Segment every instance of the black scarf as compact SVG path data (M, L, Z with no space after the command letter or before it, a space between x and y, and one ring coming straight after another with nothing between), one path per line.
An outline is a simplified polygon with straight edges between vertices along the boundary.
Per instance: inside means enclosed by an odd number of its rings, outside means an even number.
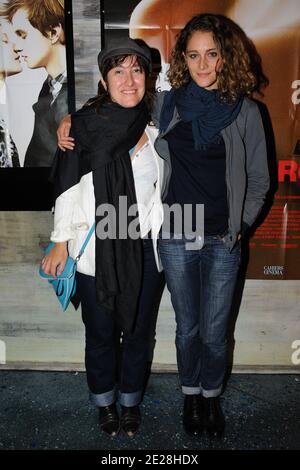
M142 274L142 246L140 238L134 240L128 237L124 239L118 238L119 203L119 196L127 196L126 209L136 203L135 189L129 150L136 145L144 131L148 120L148 110L143 100L139 105L133 108L124 108L115 103L109 103L102 105L98 114L94 107L89 106L72 115L72 132L76 145L74 151L58 152L56 156L53 172L56 180L55 191L56 198L63 192L79 182L82 176L92 171L96 206L95 211L102 204L109 204L115 207L117 239L99 239L96 235L96 290L99 303L112 312L119 327L125 332L132 331L137 310L138 298L140 293ZM107 218L107 214L95 216L96 224ZM129 224L135 217L127 217Z
M199 86L192 80L188 84L180 88L171 90L165 97L160 119L160 130L165 132L172 118L176 107L180 117L185 122L192 122L192 128L195 144L195 148L198 149L208 144L219 140L220 136L220 131L232 123L236 118L240 110L243 101L239 99L232 103L224 103L220 101L218 90L207 90Z

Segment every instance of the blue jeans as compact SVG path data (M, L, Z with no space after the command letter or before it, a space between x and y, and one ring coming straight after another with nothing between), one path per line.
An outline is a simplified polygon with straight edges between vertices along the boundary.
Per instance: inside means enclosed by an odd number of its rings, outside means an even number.
M221 392L227 365L227 344L226 333L240 261L241 249L238 242L231 252L225 245L220 236L206 236L202 249L186 250L186 239L159 239L159 251L169 292L170 291L172 304L175 311L177 327L176 332L176 346L178 368L183 394L201 394L206 397L217 397Z
M149 357L149 351L154 330L158 305L160 300L164 283L163 273L158 272L153 254L152 239L143 240L143 277L135 328L131 334L124 334L122 338L122 359L119 364L120 332L116 326L112 312L108 311L99 304L96 297L95 278L81 273L77 273L77 285L82 307L82 318L85 325L86 340L85 353L85 363L91 402L97 406L107 406L115 402L118 392L119 404L126 406L135 406L141 401Z

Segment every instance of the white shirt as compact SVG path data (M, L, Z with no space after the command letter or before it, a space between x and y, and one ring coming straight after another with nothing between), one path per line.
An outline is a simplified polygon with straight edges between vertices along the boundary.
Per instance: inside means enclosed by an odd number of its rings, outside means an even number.
M159 270L163 269L158 255L157 244L158 235L163 221L163 207L161 199L161 188L163 177L164 162L155 151L154 144L158 131L155 127L147 126L146 131L148 142L140 149L138 158L133 157L132 164L138 207L140 207L139 219L142 238L151 230L151 235L156 263ZM80 182L63 193L58 197L55 204L54 229L51 235L51 241L56 242L68 241L68 247L69 255L74 258L78 255L89 229L95 223L95 201L92 172L82 176ZM77 266L77 270L82 273L93 276L95 275L95 235L93 234Z
M145 237L151 229L151 213L155 200L155 193L158 176L157 160L153 158L153 153L149 141L147 141L137 153L136 153L132 159L132 167L133 171L136 194L138 208L140 227L141 237Z

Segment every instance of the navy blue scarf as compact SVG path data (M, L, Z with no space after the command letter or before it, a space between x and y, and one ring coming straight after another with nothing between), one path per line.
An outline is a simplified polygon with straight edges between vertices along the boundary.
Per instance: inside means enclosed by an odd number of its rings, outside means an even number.
M165 132L172 118L176 107L180 117L185 122L192 122L192 128L195 144L195 148L198 149L212 142L217 142L220 138L220 132L235 120L241 108L242 103L242 99L238 99L232 103L224 103L220 101L218 90L207 90L199 86L192 79L188 84L178 89L172 89L165 97L160 119L160 130Z

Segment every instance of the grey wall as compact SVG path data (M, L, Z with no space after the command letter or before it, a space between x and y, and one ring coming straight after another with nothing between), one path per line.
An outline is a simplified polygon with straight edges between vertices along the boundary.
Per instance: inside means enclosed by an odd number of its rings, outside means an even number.
M49 212L0 212L0 362L3 368L59 369L84 369L84 329L82 324L80 310L75 311L72 305L63 313L51 287L38 276L39 263L42 256L42 245L47 242L53 223L53 215ZM300 311L299 307L300 281L273 281L247 280L235 331L235 351L234 358L235 370L270 371L279 370L299 371L299 364L292 363L293 342L300 339ZM174 369L176 362L174 343L175 329L174 314L167 290L161 304L157 327L157 341L154 359L156 369Z
M96 94L99 77L97 62L97 56L101 48L100 25L100 4L99 0L73 0L73 20L74 52L75 81L76 101L76 109L80 108L88 99Z

